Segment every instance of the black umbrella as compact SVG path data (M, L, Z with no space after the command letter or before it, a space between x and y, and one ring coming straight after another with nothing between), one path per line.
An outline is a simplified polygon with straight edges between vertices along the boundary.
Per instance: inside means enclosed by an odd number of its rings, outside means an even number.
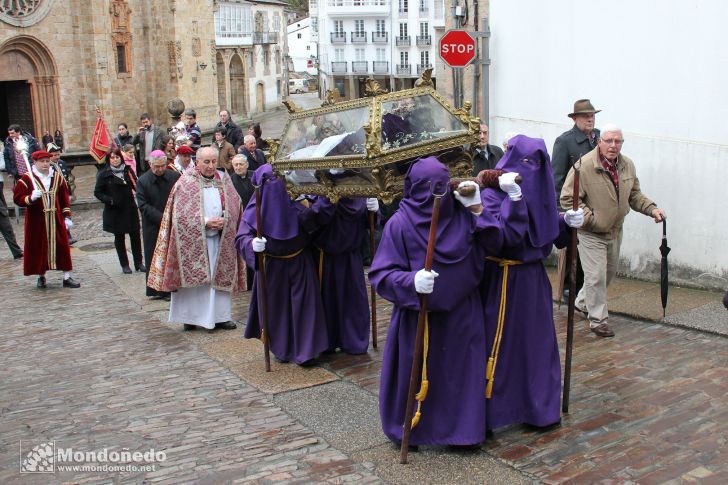
M661 259L661 276L660 280L661 288L661 301L663 309L663 318L665 318L665 310L667 305L668 289L668 264L667 257L671 249L667 244L666 231L666 221L663 216L663 233L660 247Z

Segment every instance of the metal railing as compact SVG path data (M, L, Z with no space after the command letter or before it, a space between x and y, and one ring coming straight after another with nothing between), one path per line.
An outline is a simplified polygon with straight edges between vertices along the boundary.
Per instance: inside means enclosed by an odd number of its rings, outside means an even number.
M396 46L400 47L403 46L410 46L411 44L411 37L409 36L400 36L396 37L395 42Z
M421 46L427 46L431 45L431 36L427 35L420 35L416 36L416 45Z
M362 6L369 7L383 7L389 5L389 0L328 0L327 5L330 7L358 7Z
M365 32L359 32L355 31L350 34L351 43L366 43L367 41L367 33Z
M278 43L278 32L254 32L252 39L253 44L273 44Z
M409 64L398 64L396 67L396 73L399 75L407 75L411 74L411 65Z
M352 72L355 73L367 73L368 71L368 61L352 61Z
M427 6L420 6L419 9L419 15L425 17L425 16L429 16L429 7Z
M333 61L331 64L331 72L334 73L346 73L347 71L347 62L345 61Z
M428 63L426 64L418 64L417 67L417 75L421 75L425 70L433 67L432 64Z
M387 61L373 61L373 72L376 73L387 73L389 70L389 62Z
M332 32L330 33L331 43L333 44L342 43L346 43L346 33L344 32Z
M375 31L373 32L372 33L372 42L375 43L388 43L388 32L379 32Z

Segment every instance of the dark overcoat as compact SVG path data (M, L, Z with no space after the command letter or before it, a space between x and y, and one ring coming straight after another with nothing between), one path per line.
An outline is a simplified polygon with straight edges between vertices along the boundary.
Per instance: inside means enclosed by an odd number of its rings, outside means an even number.
M94 194L97 199L104 203L103 218L103 230L114 234L138 232L140 227L139 222L139 215L133 193L137 183L136 176L129 166L124 163L124 181L114 175L108 165L98 172Z

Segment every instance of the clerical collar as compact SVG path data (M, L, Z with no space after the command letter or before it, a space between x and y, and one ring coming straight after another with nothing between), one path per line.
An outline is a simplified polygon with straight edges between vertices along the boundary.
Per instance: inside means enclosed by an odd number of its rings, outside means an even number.
M214 174L210 176L205 176L204 174L200 173L200 175L204 178L208 180L213 180L214 178Z

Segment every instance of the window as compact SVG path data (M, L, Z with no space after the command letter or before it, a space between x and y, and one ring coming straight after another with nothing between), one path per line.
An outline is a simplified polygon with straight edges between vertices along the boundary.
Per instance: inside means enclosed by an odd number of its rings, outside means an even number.
M421 59L420 60L421 65L423 66L427 66L430 64L429 59L429 51L422 51L420 54Z
M408 0L399 0L399 11L400 13L404 13L408 12Z
M363 34L364 32L364 20L355 20L355 33L359 35Z
M334 33L338 36L342 36L344 32L343 27L343 21L341 20L334 20L334 30L333 28Z
M386 20L376 20L376 30L377 34L383 34L386 32L385 21Z
M355 48L355 61L359 62L364 61L366 60L365 55L365 49L361 48L357 48L356 50Z
M307 45L306 48L307 51L310 51L311 50L311 46L309 45Z
M429 26L428 22L420 22L420 36L424 37L428 36Z
M386 49L384 48L377 48L376 51L376 60L380 62L386 61L387 60L386 53Z
M403 66L405 66L409 64L408 56L408 52L400 52L400 64Z
M302 38L302 34L300 33L298 33L297 36L298 39L301 39Z
M281 21L280 16L276 13L273 17L273 31L278 33L281 29Z
M407 37L408 36L408 32L407 23L400 23L399 26L399 33L401 38Z
M117 50L117 73L128 73L127 58L127 50L125 44L117 44L116 48Z
M315 17L311 19L311 28L312 32L318 32L318 19L319 18Z
M344 62L345 60L344 49L337 48L334 52L335 61L338 62Z

